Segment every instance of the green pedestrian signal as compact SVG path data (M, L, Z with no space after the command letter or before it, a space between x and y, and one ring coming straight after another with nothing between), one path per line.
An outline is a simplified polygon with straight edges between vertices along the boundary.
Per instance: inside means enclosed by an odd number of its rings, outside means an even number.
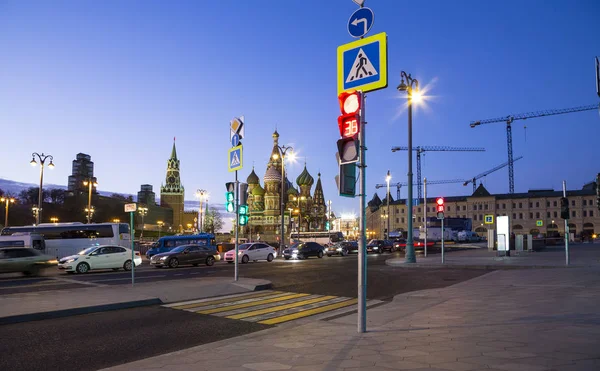
M328 230L329 230L329 222L328 220L325 224L325 229Z
M249 217L248 216L248 206L246 205L240 205L239 208L239 225L243 226L246 225L247 225Z
M242 215L247 215L248 213L248 206L246 205L240 205L239 208L239 214Z
M248 215L239 215L239 225L243 226L247 225L248 221Z
M230 213L235 212L234 199L234 193L232 192L226 192L226 202L225 207L226 205L226 211Z

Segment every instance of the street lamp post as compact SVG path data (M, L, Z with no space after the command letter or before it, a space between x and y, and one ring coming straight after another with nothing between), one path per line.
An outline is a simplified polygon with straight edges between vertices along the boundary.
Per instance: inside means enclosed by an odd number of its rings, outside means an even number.
M157 222L159 229L159 233L158 237L160 240L161 234L161 230L164 223L162 222L164 221L157 221Z
M90 221L95 211L95 208L93 207L86 207L84 210Z
M387 191L387 215L388 213L387 222L387 235L386 239L389 239L390 229L390 187L391 175L389 170L388 169L386 177Z
M203 233L203 228L202 211L204 198L205 198L207 193L205 190L199 189L196 191L196 195L199 199L200 206L199 209L199 221L198 219L199 225L198 227L199 233Z
M399 91L406 91L408 96L408 179L408 194L407 198L408 218L407 235L405 259L405 263L416 263L416 258L413 240L413 186L412 159L412 107L413 99L417 100L420 98L419 89L419 84L417 80L412 78L410 74L407 75L405 71L401 71L401 82L396 89ZM404 79L406 79L407 85L404 80Z
M85 210L89 210L87 216L87 224L91 224L91 212L92 208L91 204L92 198L92 188L98 186L98 183L91 178L89 178L83 182L84 186L88 186L88 208Z
M297 232L301 232L302 216L300 202L301 200L305 200L306 198L306 196L296 196L292 199L295 201L297 201L298 217L298 228Z
M281 222L280 245L279 249L281 257L283 258L283 252L285 231L284 216L284 190L285 182L284 167L286 155L289 150L291 157L294 151L291 146L281 146L277 145L279 150L280 154L273 154L273 159L278 159L278 157L281 157L281 187L280 204Z
M147 207L139 207L138 209L140 216L141 214L142 222L142 229L140 235L140 240L141 240L143 236L144 226L144 217L147 215L148 209Z
M0 197L0 202L4 202L5 204L5 218L4 227L7 227L8 225L9 205L15 202L15 199L12 197L2 197L1 199Z
M41 155L36 152L32 153L32 159L29 163L33 166L37 166L36 155L40 163L40 182L38 198L38 203L36 215L36 224L40 224L42 216L42 193L43 179L44 165L46 160L49 158L50 162L48 166L52 170L54 167L53 160L53 156L42 153Z
M328 200L328 218L327 216L328 236L330 243L331 241L331 233L330 235L331 227L331 221L332 217L331 208L332 201L330 200Z

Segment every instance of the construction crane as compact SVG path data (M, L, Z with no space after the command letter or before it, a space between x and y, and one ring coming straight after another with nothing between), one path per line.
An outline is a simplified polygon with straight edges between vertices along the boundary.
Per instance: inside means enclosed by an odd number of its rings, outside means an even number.
M571 113L591 110L600 109L600 104L594 104L596 105L583 106L564 109L550 110L531 112L484 120L478 121L473 121L469 124L472 129L480 125L501 122L506 122L507 137L508 157L509 185L509 192L510 194L514 193L514 174L513 165L512 132L511 125L514 120L524 120L530 118L549 116Z
M459 183L463 183L464 181L465 180L456 179L454 180L450 180L428 181L427 183L428 185L445 184ZM400 183L390 184L390 187L396 187L397 189L397 199L401 199L401 187L406 186L409 184L406 182L398 182ZM376 184L376 189L387 187L387 184ZM418 184L414 183L413 186L417 185ZM422 197L418 198L421 199ZM387 199L387 194L386 197Z
M417 146L411 150L416 151L417 155L417 175L416 184L418 187L418 198L421 199L422 197L422 187L421 164L421 153L429 151L442 151L465 152L482 152L486 150L483 148L476 148L458 147L436 146ZM402 146L398 147L393 147L392 152L403 150L408 151L408 147Z
M476 182L477 180L490 174L505 167L510 163L506 162L493 168L489 170L477 175L471 179L465 181L463 185L466 186L470 183L474 184L473 185L473 193L475 193L476 189ZM520 156L516 158L515 157L514 161L517 161L523 158L523 156Z

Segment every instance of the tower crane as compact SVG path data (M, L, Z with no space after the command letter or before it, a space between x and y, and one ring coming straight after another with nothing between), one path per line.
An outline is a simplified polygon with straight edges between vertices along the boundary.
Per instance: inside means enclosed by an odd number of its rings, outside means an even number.
M466 181L463 180L456 179L452 180L447 180L431 181L427 181L427 185L446 184L458 183L462 183ZM400 182L395 184L390 184L390 187L396 187L397 189L397 199L401 199L401 187L406 186L409 184L406 182ZM377 190L378 189L383 187L387 187L387 184L376 184L375 186ZM417 186L417 183L414 183L413 186Z
M506 162L493 168L489 170L477 175L471 179L464 181L464 186L466 186L470 183L474 184L473 185L473 193L475 193L476 189L476 181L481 178L486 176L496 171L505 167L510 163ZM523 158L523 156L520 156L516 158L512 161L517 161Z
M429 151L442 151L465 152L482 152L486 149L482 148L454 147L440 146L418 146L411 149L417 152L417 177L416 184L418 187L418 198L421 199L422 197L422 187L421 164L421 153ZM392 152L403 150L408 151L408 147L404 146L400 146L398 147L392 147Z
M469 124L472 129L480 125L501 122L506 122L508 157L509 183L509 192L510 194L514 193L513 148L512 150L512 132L511 125L514 120L524 120L530 118L549 116L585 111L589 110L600 109L600 104L594 104L596 105L583 106L571 108L530 112L502 117L477 121L473 121Z

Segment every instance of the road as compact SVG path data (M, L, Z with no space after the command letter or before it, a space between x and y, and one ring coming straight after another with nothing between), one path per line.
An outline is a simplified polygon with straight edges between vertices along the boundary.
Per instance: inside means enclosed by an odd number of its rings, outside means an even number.
M0 369L39 370L93 370L253 332L271 326L262 324L154 306L1 326L0 349L12 357L0 357ZM357 256L348 256L298 261L277 260L271 263L259 262L240 265L240 276L267 279L273 282L274 290L297 293L342 296L353 298L357 296ZM411 269L395 268L385 265L385 260L394 256L390 254L368 255L368 299L390 300L393 296L403 292L446 286L484 274L486 271L449 269ZM112 285L127 284L130 279L130 272L101 272L82 275L55 274L40 278L28 278L6 277L0 280L0 293L53 290L69 287L88 287L92 285ZM137 270L135 282L156 282L193 277L220 276L233 277L233 265L218 262L212 267L196 267L172 269L157 269L145 266Z

